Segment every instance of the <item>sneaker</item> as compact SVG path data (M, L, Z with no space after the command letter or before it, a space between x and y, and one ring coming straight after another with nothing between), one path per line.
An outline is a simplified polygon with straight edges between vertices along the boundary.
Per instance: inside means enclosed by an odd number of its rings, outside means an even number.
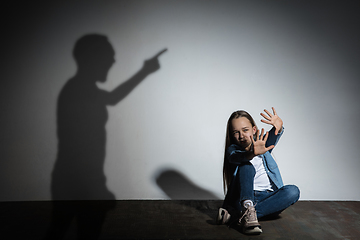
M216 223L220 225L221 224L225 224L229 222L231 216L226 209L222 208L219 208L217 217L216 222Z
M248 234L258 234L262 233L261 225L259 223L257 219L257 216L256 211L254 206L249 206L244 212L242 216L239 220L239 223L242 228L243 233Z

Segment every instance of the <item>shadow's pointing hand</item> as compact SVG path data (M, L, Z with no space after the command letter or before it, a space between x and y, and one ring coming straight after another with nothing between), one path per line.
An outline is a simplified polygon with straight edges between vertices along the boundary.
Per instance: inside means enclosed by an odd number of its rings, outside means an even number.
M157 58L167 51L167 48L166 48L162 50L157 54L152 58Z
M154 72L160 69L160 65L158 59L159 56L163 54L163 53L167 51L166 47L165 49L164 49L158 53L153 57L145 61L143 66L143 70L149 74Z

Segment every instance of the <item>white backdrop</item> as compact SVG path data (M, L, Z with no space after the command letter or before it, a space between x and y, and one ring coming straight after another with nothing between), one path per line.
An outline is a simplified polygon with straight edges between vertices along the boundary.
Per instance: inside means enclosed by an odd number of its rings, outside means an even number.
M1 122L2 127L0 153L0 201L50 200L51 176L57 153L56 118L56 103L61 88L77 71L72 55L72 50L77 39L86 34L97 33L107 35L116 53L116 62L109 72L108 79L100 88L111 90L126 80L139 70L143 62L164 48L169 48L160 58L161 69L147 78L116 106L108 107L106 156L104 168L108 189L119 199L223 199L222 180L222 167L226 122L232 112L241 108L249 111L261 127L270 128L260 122L260 112L273 106L284 120L285 134L274 151L285 184L296 184L301 189L301 200L360 200L359 183L360 162L356 152L360 146L359 107L359 20L357 5L341 1L329 2L325 5L315 1L304 3L300 1L103 1L96 3L49 3L45 5L32 4L5 6L10 16L5 19L6 26L3 38L3 69L1 73Z

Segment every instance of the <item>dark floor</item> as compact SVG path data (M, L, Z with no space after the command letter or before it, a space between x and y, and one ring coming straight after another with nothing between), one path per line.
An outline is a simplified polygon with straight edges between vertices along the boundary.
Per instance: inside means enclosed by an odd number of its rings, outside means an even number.
M260 221L264 232L258 236L246 236L235 229L231 229L223 225L214 225L214 219L221 201L185 200L158 201L148 200L140 201L128 201L102 202L98 201L78 202L70 202L60 212L64 215L71 212L83 213L83 221L78 222L74 221L66 232L65 239L76 239L78 227L84 226L83 233L92 235L99 227L99 223L103 222L100 234L100 239L327 239L360 239L360 202L346 201L300 201L283 212L278 219ZM0 207L0 218L1 222L0 239L42 239L47 231L51 221L51 210L53 206L52 202L1 202ZM107 212L105 219L89 226L91 218L99 220L96 216L101 216L102 211L110 204L114 204L113 208ZM75 211L64 210L69 208Z

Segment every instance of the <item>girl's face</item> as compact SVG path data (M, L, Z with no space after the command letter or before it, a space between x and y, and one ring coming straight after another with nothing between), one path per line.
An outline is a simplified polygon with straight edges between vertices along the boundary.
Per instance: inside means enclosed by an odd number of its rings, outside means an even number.
M250 150L251 144L252 144L252 140L251 139L256 132L256 127L252 125L250 121L245 117L238 117L240 118L233 119L231 122L232 127L231 132L234 140L236 144L247 151Z

